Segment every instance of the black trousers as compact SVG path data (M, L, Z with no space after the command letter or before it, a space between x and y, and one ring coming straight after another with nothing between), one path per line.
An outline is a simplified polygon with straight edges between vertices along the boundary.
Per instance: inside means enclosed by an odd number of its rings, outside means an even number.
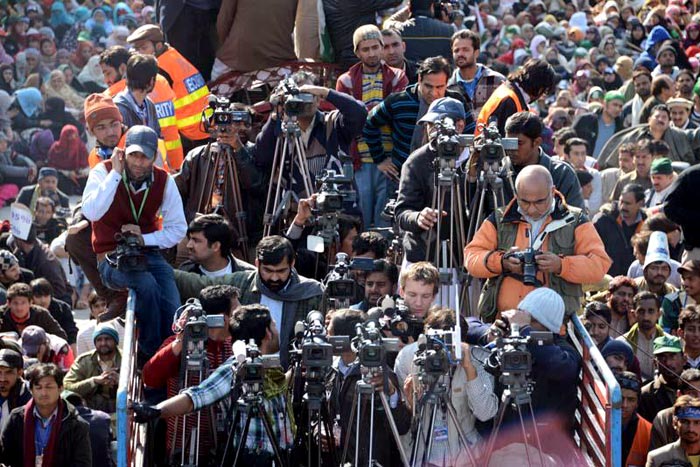
M167 42L177 50L199 70L206 82L210 81L217 45L216 28L217 10L201 10L185 4L182 10L171 28L165 32Z

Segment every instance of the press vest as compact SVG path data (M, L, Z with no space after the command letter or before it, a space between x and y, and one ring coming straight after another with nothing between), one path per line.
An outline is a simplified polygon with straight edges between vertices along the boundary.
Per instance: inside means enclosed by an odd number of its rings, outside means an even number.
M210 92L203 77L197 69L173 47L169 47L157 57L158 66L168 74L173 81L172 86L175 96L173 102L177 119L177 128L183 135L191 140L209 139L209 135L200 129L201 123L201 114L203 110L208 108L208 99Z
M547 235L548 244L547 251L558 255L569 256L575 254L575 229L580 225L583 214L582 210L571 206L567 206L567 211L575 216L575 220L552 232ZM548 273L546 283L547 287L551 288L561 296L565 305L565 315L569 317L580 309L583 290L581 285L568 282L556 274ZM496 277L488 279L483 288L479 301L478 308L484 321L491 322L495 319L499 311L497 305L503 279L506 276L502 274ZM497 242L497 251L509 251L516 243L519 222L503 222L503 218L506 208L502 207L493 212L496 220Z
M139 225L142 234L151 233L159 229L158 215L164 198L164 193L168 178L167 172L157 167L153 167L153 178L149 191L143 190L137 193L127 192L124 182L120 180L115 196L107 212L99 220L92 222L92 243L94 252L98 254L113 251L116 247L117 242L114 238L115 234L120 233L122 225L131 224ZM129 199L129 194L137 213L147 192L147 197L141 214L137 222L134 216ZM111 161L103 161L107 172L111 172L112 166Z
M175 94L165 78L160 75L156 75L156 80L154 89L150 92L148 96L154 103L159 124L165 147L168 167L172 170L179 170L182 164L184 158L184 154L178 130L174 104ZM112 97L126 88L126 80L120 80L105 91L106 94Z
M514 89L505 83L503 83L496 89L484 105L479 114L477 120L477 124L474 136L478 136L482 132L482 128L488 125L489 119L493 113L498 107L504 99L510 98L515 102L517 112L521 112L523 108L517 95Z

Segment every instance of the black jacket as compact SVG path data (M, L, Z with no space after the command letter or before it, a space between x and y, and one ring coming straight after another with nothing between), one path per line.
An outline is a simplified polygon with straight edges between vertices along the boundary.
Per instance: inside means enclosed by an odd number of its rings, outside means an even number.
M593 153L599 133L599 118L602 113L602 107L592 112L579 115L573 123L573 128L579 138L583 139L587 142L589 155ZM615 119L615 134L623 129L624 129L623 121L623 117L621 116Z
M405 232L403 242L406 259L411 262L425 261L427 252L426 247L428 231L423 230L418 223L419 215L423 208L432 206L435 183L435 173L433 161L438 154L427 144L413 152L402 166L395 216L400 228ZM453 212L462 216L463 225L466 225L466 212L464 208L458 212L453 210L448 198L441 209L448 213ZM449 238L449 216L443 219L441 230L441 236L445 239ZM433 228L431 232L435 236L437 228ZM455 252L459 259L462 252ZM459 199L465 199L461 195Z
M75 345L78 331L78 328L75 322L71 307L64 301L53 298L49 304L48 310L53 318L54 318L65 332L67 336L67 343Z
M358 61L354 53L352 36L355 30L362 25L376 23L376 12L400 5L401 0L323 0L323 7L326 18L326 22L335 56L335 62L341 64L345 70Z
M93 410L87 407L79 406L75 408L81 418L88 422L90 431L90 441L92 452L92 467L108 467L114 465L111 454L111 440L112 436L111 429L111 418L108 414L99 410Z
M624 229L619 221L619 211L617 202L615 202L610 212L600 212L593 218L593 224L604 243L606 252L614 262L608 272L611 276L626 275L630 265L635 260L633 248L631 244L631 237L640 229L642 224L646 218L645 212L641 212L641 220L633 226Z
M75 408L61 399L59 402L64 404L64 415L58 437L53 467L92 467L92 455L88 423L79 416ZM23 445L24 427L24 414L25 406L16 408L12 411L8 422L3 428L0 438L0 461L9 467L24 467Z
M65 302L72 302L72 295L70 287L67 282L63 268L56 258L50 259L44 249L44 244L36 240L33 248L27 254L17 248L13 252L18 259L21 267L27 268L33 272L36 277L43 277L49 281L53 289L53 296L56 298Z
M686 249L689 250L700 246L700 204L697 203L697 187L700 186L700 164L684 170L673 184L671 189L666 198L664 206L664 212L669 219L681 226L684 236L684 244Z
M25 326L34 325L38 326L45 330L47 334L52 334L67 340L66 333L46 309L35 305L30 305L30 314L28 320L23 323ZM21 336L21 332L17 325L12 319L9 305L0 306L0 332L14 332Z
M417 62L426 58L440 55L446 58L451 57L451 37L454 32L454 28L448 24L431 17L429 12L417 11L412 13L411 17L408 21L398 25L404 42L406 43L406 51L405 56L407 60Z

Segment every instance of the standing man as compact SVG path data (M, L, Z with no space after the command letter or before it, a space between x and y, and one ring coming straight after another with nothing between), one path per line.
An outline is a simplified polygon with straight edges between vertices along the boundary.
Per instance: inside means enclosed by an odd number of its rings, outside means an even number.
M177 128L184 141L184 153L208 140L209 135L200 129L202 111L208 108L208 100L210 93L205 80L199 70L175 48L166 43L163 33L159 27L148 23L138 28L127 38L127 42L132 45L137 52L156 57L160 74L164 76L174 91L175 97L173 101ZM198 44L212 32L206 31L192 43ZM188 24L187 29L191 29L194 24L192 18L187 19ZM209 60L206 56L200 59ZM210 62L213 64L213 55Z
M667 335L658 324L658 320L660 316L660 301L652 292L639 292L634 298L634 311L637 321L628 332L617 339L620 340L625 340L632 346L639 361L642 378L645 380L651 380L654 376L654 363L653 359L654 341L657 337L661 337Z
M693 104L690 100L680 97L675 97L668 100L666 104L669 109L671 117L671 126L681 130L689 130L697 128L697 125L690 120L690 115Z
M624 461L620 464L627 466L637 465L642 466L646 457L650 445L652 425L637 413L641 391L641 383L638 377L634 373L627 371L615 373L617 382L620 386L622 397L622 404L621 408L622 416L622 436L621 457Z
M584 139L592 150L592 156L597 159L604 145L614 134L623 129L622 107L625 101L624 95L618 91L609 91L605 94L604 101L604 106L590 113L582 114L577 117L573 124L573 128L576 132L578 137Z
M591 194L588 200L588 212L591 217L596 214L603 203L601 174L597 169L588 166L586 163L588 152L588 143L582 139L577 137L567 139L563 146L560 158L568 163L577 171L582 171L590 174L592 178L591 185Z
M650 175L650 171L652 160L652 156L650 151L650 147L651 140L647 139L643 139L639 143L633 156L634 170L622 175L618 180L611 196L611 200L615 200L619 199L621 193L627 184L636 184L640 186L645 190L650 189L652 186Z
M640 124L647 124L653 110L657 105L664 104L675 95L675 83L668 75L659 75L653 78L651 88L651 97L648 98L642 108L640 115Z
M632 77L632 81L635 93L633 98L623 106L622 116L625 128L627 128L638 125L640 121L641 112L644 104L651 94L651 84L652 80L651 73L647 70L643 68L635 70Z
M678 390L682 387L680 376L686 361L682 349L682 343L680 338L676 336L663 335L654 339L654 361L658 374L648 383L643 387L639 407L639 414L652 423L657 413L672 406L676 399Z
M415 62L410 61L405 58L406 44L403 40L399 30L391 28L384 28L381 32L384 44L384 61L390 66L404 71L410 84L415 84L417 81L417 66Z
M138 125L129 129L126 136L125 151L115 151L110 160L100 163L90 172L83 199L83 213L93 224L92 244L98 260L98 269L105 286L116 288L134 288L137 296L137 318L139 322L139 343L142 356L151 356L171 332L172 318L181 301L173 277L173 271L157 249L174 247L185 235L187 226L185 220L182 201L174 181L164 170L154 166L157 149L157 135L152 129ZM147 271L125 273L112 265L106 259L107 255L113 253L117 246L114 238L116 233L134 236L145 249L144 254L147 259Z
M650 173L652 184L652 189L646 191L646 207L651 208L664 204L666 198L671 189L673 183L677 177L673 169L671 160L665 157L653 159L651 166Z
M378 105L392 93L403 91L408 84L405 73L382 62L383 48L383 37L379 29L373 25L363 25L353 33L353 42L356 55L360 61L339 77L336 84L336 90L352 96L363 103L368 112ZM387 201L389 181L380 171L374 162L368 146L364 139L359 135L350 147L351 154L355 163L361 163L360 169L355 173L359 194L359 200L365 226L386 227L389 223L381 218L381 213ZM384 152L390 152L392 148L390 129L388 125L381 127L381 138Z
M8 418L11 411L18 407L22 406L31 400L32 396L26 383L23 377L23 371L24 363L22 355L17 351L10 349L0 349L0 426L2 426Z
M450 39L454 31L452 26L435 17L435 8L436 2L432 0L410 0L409 4L410 18L403 22L387 22L392 26L400 30L403 38L407 45L407 51L406 55L408 59L417 62L427 57L436 56L449 57L450 51Z
M678 398L673 406L673 422L678 435L678 440L649 452L647 459L647 467L661 467L667 465L693 465L692 460L700 457L700 400L687 394Z
M611 312L611 334L614 339L628 332L631 326L630 320L628 316L632 309L632 303L634 296L638 293L638 288L635 282L624 274L613 277L609 284L606 302L610 308Z
M644 259L643 270L643 276L635 278L636 282L640 291L649 291L657 295L660 301L668 295L676 292L676 288L667 282L671 274L672 264L670 259L667 236L664 232L658 231L653 231L649 237L648 246Z
M455 33L451 38L452 58L456 67L448 83L449 88L456 90L466 97L464 100L472 103L472 113L475 120L478 116L482 108L491 95L506 79L503 75L485 66L477 63L481 45L481 40L479 34L467 29Z

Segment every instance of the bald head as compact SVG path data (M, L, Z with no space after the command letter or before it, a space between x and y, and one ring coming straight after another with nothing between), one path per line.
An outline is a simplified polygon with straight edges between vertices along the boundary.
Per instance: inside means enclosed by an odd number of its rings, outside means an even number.
M530 165L523 168L518 175L515 182L517 194L517 200L520 211L533 219L538 220L548 213L552 203L554 189L552 177L549 171L542 166L538 165Z

